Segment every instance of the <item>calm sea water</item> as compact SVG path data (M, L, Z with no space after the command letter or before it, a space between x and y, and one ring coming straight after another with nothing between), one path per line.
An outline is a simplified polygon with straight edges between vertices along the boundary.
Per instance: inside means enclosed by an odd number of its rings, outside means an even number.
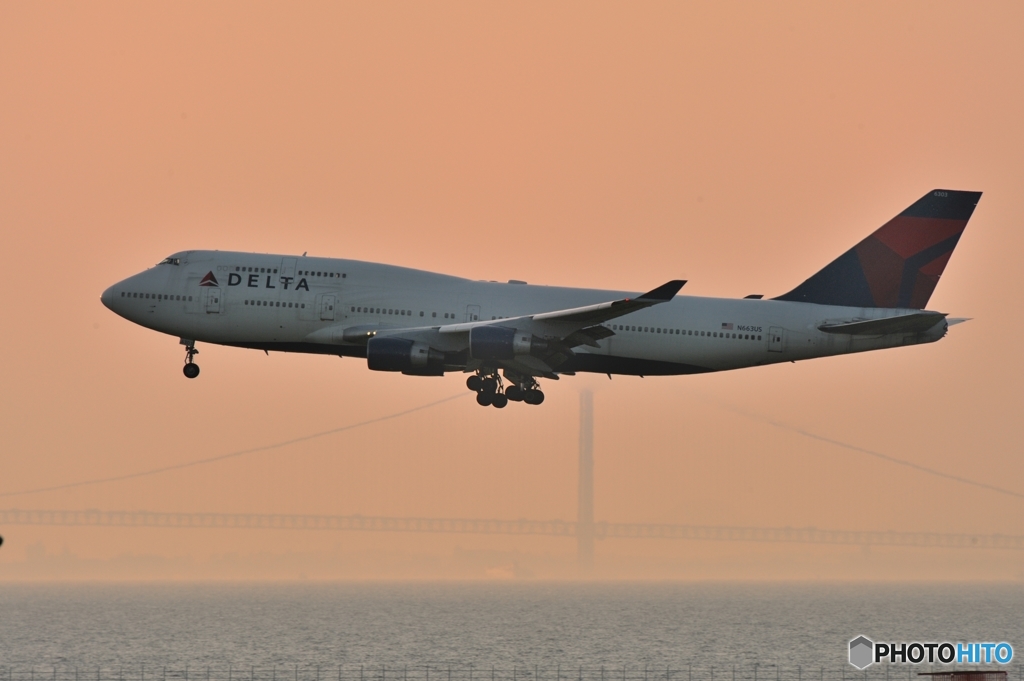
M875 640L966 641L1009 641L1017 653L1010 680L1015 680L1024 649L1024 588L1020 585L956 585L574 584L549 583L505 584L342 584L260 584L0 585L0 669L128 667L200 669L208 665L249 669L322 665L328 681L330 667L445 665L511 668L597 666L659 669L716 666L723 681L731 664L739 666L743 678L756 661L765 681L773 679L777 662L790 678L795 668L840 670L846 663L847 641L861 633ZM810 680L820 673L802 671Z

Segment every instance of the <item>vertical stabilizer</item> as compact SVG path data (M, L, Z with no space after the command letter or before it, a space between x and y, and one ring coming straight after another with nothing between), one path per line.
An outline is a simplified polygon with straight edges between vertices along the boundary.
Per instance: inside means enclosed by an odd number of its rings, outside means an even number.
M840 306L924 309L947 263L981 196L981 192L933 190L841 256L791 291L775 299Z

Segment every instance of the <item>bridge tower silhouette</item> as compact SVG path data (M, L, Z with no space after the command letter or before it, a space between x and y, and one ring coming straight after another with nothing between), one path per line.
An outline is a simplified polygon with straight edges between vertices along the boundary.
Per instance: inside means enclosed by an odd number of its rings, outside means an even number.
M578 503L576 528L578 561L581 572L590 572L594 565L595 530L594 523L594 482L593 459L593 393L585 388L580 394L579 458L578 467Z

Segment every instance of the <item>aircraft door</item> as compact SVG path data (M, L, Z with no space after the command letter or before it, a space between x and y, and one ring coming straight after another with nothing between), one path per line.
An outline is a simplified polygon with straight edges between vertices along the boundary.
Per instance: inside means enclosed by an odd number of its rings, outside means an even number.
M320 319L326 321L335 320L335 296L331 295L324 295L321 297L320 310Z
M780 327L770 327L769 332L769 341L768 350L774 352L782 352L784 348L784 330Z
M190 314L194 314L201 311L200 305L205 306L205 302L202 297L203 288L199 287L200 276L188 276L186 283L186 290L190 292L195 292L200 295L190 296L183 296L183 300L186 298L184 305L184 311Z
M283 258L281 266L281 277L295 277L296 258Z
M480 313L480 305L467 305L465 322L479 321Z
M221 301L222 293L220 287L203 287L205 303L205 312L212 314L217 314L221 312Z

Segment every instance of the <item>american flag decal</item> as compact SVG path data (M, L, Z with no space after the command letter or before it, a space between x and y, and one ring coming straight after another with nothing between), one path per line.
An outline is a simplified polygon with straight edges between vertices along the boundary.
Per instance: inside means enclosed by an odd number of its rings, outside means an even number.
M723 330L732 330L734 327L733 323L722 323L721 328Z

